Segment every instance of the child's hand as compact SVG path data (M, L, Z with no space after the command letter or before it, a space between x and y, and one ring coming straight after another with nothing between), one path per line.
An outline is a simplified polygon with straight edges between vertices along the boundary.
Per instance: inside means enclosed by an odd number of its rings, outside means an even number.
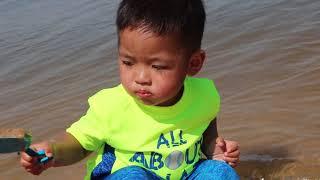
M25 168L26 170L27 171L35 175L38 175L42 173L42 172L50 167L53 167L54 163L54 159L51 160L45 163L40 163L38 157L34 157L30 156L26 153L25 152L21 152L21 157L20 162L21 166ZM51 145L47 142L40 142L42 143L33 144L29 147L35 151L44 150L47 157L52 157L53 155L53 150Z
M223 160L227 162L230 166L235 167L238 165L239 161L240 154L239 145L237 142L233 141L225 140L221 137L218 137L216 140L216 146L214 150L213 160L214 159L219 160Z

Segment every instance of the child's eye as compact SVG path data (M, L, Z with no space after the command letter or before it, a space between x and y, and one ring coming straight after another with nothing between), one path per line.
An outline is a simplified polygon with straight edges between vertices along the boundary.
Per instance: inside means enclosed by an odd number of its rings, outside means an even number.
M122 64L123 64L127 66L132 66L134 64L131 62L126 60L122 60Z
M166 66L160 65L152 65L152 69L153 68L157 70L162 70L168 68Z

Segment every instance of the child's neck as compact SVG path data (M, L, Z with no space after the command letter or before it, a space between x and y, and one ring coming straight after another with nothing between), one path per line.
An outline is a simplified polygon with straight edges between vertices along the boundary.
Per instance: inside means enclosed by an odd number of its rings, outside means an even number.
M184 86L182 86L180 90L177 94L176 96L165 102L157 105L155 106L159 106L163 107L167 106L171 106L177 103L181 98L183 94L184 90Z

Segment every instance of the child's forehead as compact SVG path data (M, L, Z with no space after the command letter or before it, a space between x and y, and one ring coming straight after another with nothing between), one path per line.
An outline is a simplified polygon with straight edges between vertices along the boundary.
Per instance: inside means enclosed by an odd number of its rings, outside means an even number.
M153 38L164 39L178 42L181 40L181 36L179 33L175 32L160 33L155 31L147 26L144 26L140 27L128 27L124 29L118 33L118 37L119 35L120 37L126 35L130 33L131 35L133 34L137 34L135 35L148 38Z
M136 43L139 45L150 45L155 44L159 45L163 48L171 49L175 51L179 50L180 51L184 51L188 50L183 45L181 38L181 37L178 33L172 32L173 33L160 34L155 32L150 29L148 29L145 27L141 28L126 28L118 33L119 43L119 48L121 45L128 44Z
M187 53L185 48L181 46L180 42L177 42L176 38L169 35L160 35L150 32L129 29L123 31L119 33L119 55L126 58L133 59L137 58L142 59L153 61L167 60L174 61L178 59L183 59L187 58L189 54Z

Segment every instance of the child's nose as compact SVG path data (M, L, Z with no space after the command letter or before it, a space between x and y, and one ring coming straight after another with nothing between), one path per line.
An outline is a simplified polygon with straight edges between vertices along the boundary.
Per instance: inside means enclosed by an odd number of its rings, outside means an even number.
M140 85L151 85L152 81L151 80L150 74L146 69L142 68L143 69L138 70L137 75L135 79L135 82Z

